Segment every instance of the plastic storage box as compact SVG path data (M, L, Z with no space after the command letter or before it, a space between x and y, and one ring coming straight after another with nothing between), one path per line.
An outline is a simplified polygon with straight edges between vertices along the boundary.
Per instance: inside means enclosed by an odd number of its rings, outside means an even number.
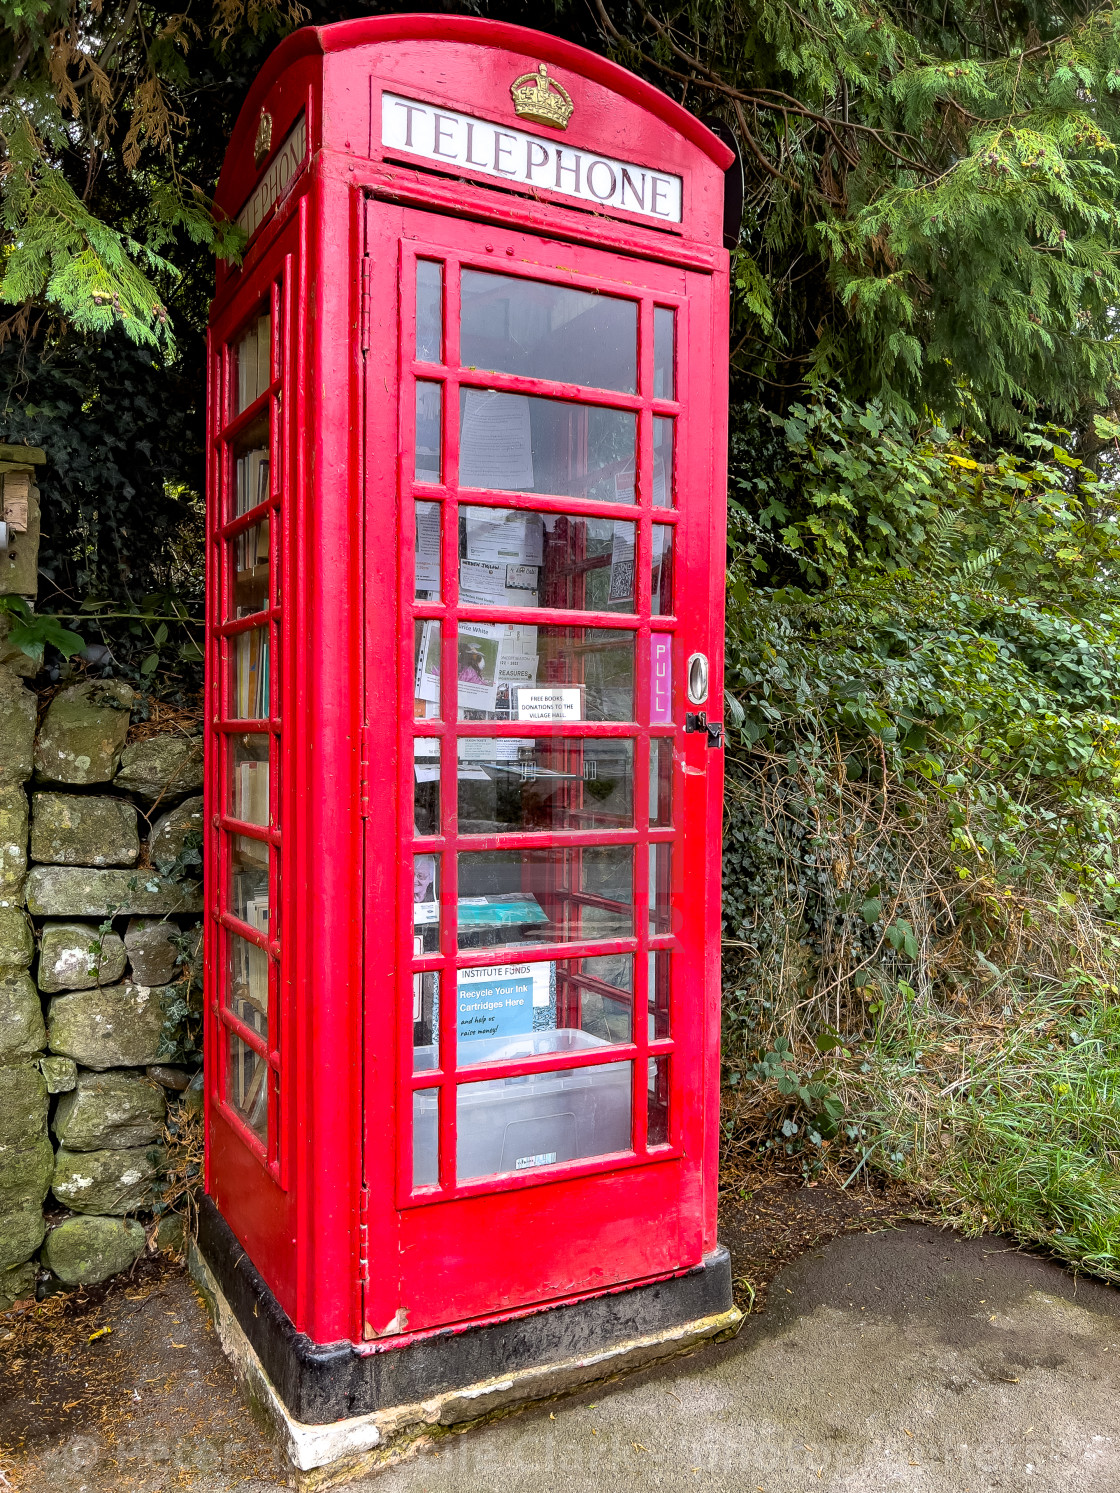
M631 1062L627 1061L487 1081L481 1070L478 1082L462 1083L457 1090L457 1177L460 1182L484 1176L508 1174L631 1148ZM459 1044L459 1063L501 1061L611 1047L605 1040L577 1029L566 1028L514 1038L492 1038ZM414 1186L436 1185L437 1179L437 1092L420 1090L414 1094ZM418 1048L415 1055L418 1070L434 1067L434 1050Z

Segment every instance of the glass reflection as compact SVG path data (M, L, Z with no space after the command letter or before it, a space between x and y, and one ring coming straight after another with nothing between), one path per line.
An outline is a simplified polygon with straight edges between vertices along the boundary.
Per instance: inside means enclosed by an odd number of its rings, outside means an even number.
M416 386L415 480L438 484L442 478L442 384L418 379Z
M227 1036L228 1047L226 1083L226 1100L266 1147L268 1139L268 1067L265 1061L237 1035L231 1032Z
M267 1040L268 1034L269 987L269 971L270 961L266 951L235 934L229 932L229 985L227 1002L228 1008L243 1024Z
M535 492L613 502L634 503L634 467L636 416L630 411L613 410L562 400L461 387L459 485L496 491Z
M675 358L674 353L675 331L675 313L672 308L656 307L654 313L654 398L672 400L675 396Z
M436 261L418 260L416 266L416 360L440 364L443 359L443 265Z
M458 810L460 834L472 834L543 830L553 831L626 828L633 824L633 741L607 739L470 737L458 741Z
M459 856L459 890L458 915L460 948L502 947L523 944L560 943L626 937L632 933L633 849L625 846L463 852Z
M509 720L538 722L628 720L633 718L634 680L634 634L629 631L515 623L461 622L458 628L458 713L461 720ZM420 681L432 699L438 696L438 673L433 681L427 675Z
M440 833L440 739L419 737L414 740L414 830L417 835L435 835Z
M484 1176L520 1173L570 1161L631 1149L631 1102L632 1063L625 1061L538 1074L528 1078L497 1079L460 1085L457 1090L457 1177L460 1182ZM566 1038L571 1051L597 1045L587 1033L555 1033Z
M674 462L673 455L674 433L674 421L670 419L654 418L653 423L653 479L652 504L654 508L671 507L674 502Z
M619 298L513 276L463 269L461 283L461 363L467 367L629 393L636 392L637 304Z
M636 528L634 522L468 505L459 506L460 601L467 605L530 608L541 606L585 611L633 613L636 609L634 582L634 551Z

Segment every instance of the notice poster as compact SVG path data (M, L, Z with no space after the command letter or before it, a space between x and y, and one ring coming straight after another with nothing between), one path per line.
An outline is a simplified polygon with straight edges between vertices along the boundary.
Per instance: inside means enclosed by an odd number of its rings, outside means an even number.
M479 563L539 567L543 564L543 522L539 514L491 510L480 516L481 511L476 509L465 518L467 560Z
M492 712L496 707L498 662L505 631L500 624L474 623L460 623L458 637L458 660L457 664L458 698L460 708Z
M436 882L436 857L432 855L416 855L414 859L414 926L419 927L439 924L439 913Z
M582 688L578 686L522 687L516 691L516 717L519 721L540 722L573 721L582 719Z
M527 396L469 389L464 391L460 435L459 480L462 486L502 491L532 491L534 484L530 406Z
M632 601L634 595L635 567L635 547L633 525L615 525L611 557L608 602Z
M437 715L440 698L440 626L437 620L429 620L422 623L421 637L416 660L416 674L414 688L416 700L435 705L436 709L427 714Z
M513 964L459 971L457 982L457 1034L460 1041L530 1035L534 1028L534 1010L549 1007L553 965L542 961L528 964Z
M415 587L417 593L429 596L438 596L440 585L440 506L434 503L418 503L416 507L416 534Z
M439 757L440 747L438 738L427 738L417 737L414 743L414 765L415 779L417 783L438 781L440 774L440 766Z

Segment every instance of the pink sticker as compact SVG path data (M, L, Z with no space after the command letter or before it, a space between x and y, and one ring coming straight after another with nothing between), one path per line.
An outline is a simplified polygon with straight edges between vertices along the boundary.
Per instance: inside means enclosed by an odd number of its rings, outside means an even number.
M671 653L672 639L670 635L654 633L650 639L650 724L672 724L672 680Z

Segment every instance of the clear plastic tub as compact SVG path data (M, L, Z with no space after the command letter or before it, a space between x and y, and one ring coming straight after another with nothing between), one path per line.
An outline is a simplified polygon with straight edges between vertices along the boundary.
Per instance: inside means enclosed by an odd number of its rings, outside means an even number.
M631 1061L622 1061L595 1066L466 1083L457 1087L457 1180L520 1172L629 1149L631 1144ZM462 1045L471 1062L512 1061L528 1057L610 1048L603 1039L577 1029L566 1028L514 1038L489 1038ZM414 1184L420 1186L436 1183L437 1096L435 1090L421 1090L414 1095ZM416 1049L417 1070L435 1067L432 1049Z

